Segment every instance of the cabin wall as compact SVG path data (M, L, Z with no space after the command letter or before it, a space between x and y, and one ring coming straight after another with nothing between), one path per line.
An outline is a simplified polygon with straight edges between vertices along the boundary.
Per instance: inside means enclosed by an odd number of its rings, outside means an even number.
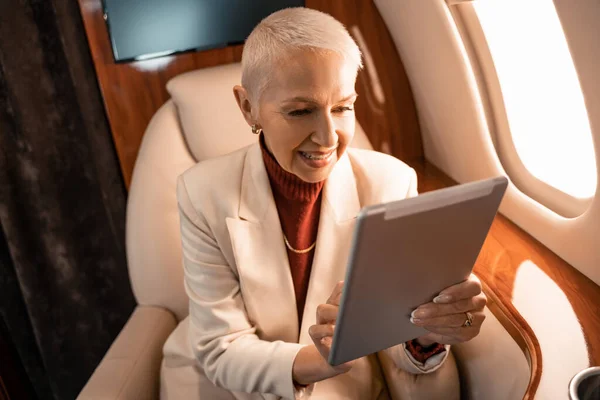
M410 0L399 2L391 0L375 0L404 61L414 94L422 129L425 157L459 183L506 174L491 137L489 122L486 118L484 104L477 87L477 81L455 22L445 0L426 1ZM502 213L596 283L600 285L600 247L596 245L600 230L600 197L596 196L583 214L574 218L565 218L529 197L511 182L500 209ZM574 2L562 0L555 2L579 75L594 137L596 160L600 160L600 82L597 78L597 72L600 68L600 47L597 40L600 36L600 3L593 1Z

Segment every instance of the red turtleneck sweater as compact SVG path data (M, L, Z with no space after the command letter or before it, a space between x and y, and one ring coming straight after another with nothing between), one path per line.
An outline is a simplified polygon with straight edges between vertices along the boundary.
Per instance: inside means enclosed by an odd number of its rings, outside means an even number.
M274 157L266 148L262 134L260 140L263 158L268 175L283 231L289 243L294 249L301 250L307 249L316 241L321 203L321 193L325 182L309 183L286 171L278 164ZM286 247L295 291L299 325L301 322L307 293L310 274L315 248L305 254L300 254L293 252Z
M284 170L266 147L262 133L259 140L265 165L284 234L293 248L299 250L307 249L316 241L320 214L322 191L325 181L314 183L309 183ZM302 318L308 287L310 274L315 248L306 253L300 254L291 251L286 246L295 293L299 326L301 325ZM424 362L427 358L444 350L444 346L436 344L427 348L420 347L416 341L411 341L407 343L407 348L418 362Z

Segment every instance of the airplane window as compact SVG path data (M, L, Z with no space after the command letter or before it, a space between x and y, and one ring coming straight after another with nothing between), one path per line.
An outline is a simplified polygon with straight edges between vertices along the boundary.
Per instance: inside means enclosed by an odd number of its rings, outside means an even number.
M471 3L478 18L490 51L499 81L512 139L520 159L529 172L542 181L571 196L582 199L592 197L596 192L597 172L591 130L582 92L575 68L557 12L551 0L479 0Z

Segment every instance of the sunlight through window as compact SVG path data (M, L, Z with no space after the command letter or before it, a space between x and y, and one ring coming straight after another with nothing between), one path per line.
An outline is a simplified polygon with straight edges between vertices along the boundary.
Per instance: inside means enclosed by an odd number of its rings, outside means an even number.
M552 0L479 0L473 3L490 49L501 87L512 138L518 154L524 165L535 177L574 197L583 198L592 197L596 190L597 172L591 132L582 92L562 27Z

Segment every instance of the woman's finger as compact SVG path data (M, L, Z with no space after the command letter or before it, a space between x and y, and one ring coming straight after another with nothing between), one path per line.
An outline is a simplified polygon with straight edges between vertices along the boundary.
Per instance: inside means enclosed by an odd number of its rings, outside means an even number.
M335 324L319 324L309 327L309 334L321 356L326 361L328 360L335 328ZM355 362L354 360L335 366L328 366L332 372L332 376L347 372L351 369Z
M327 304L338 305L340 304L342 291L345 282L341 281L336 284L336 285L333 290L328 300L327 299Z
M487 302L487 297L482 292L478 295L467 299L459 300L455 302L444 304L429 303L422 305L415 309L411 315L414 318L422 319L429 318L440 317L448 315L463 313L469 311L480 311L484 309Z
M435 326L422 326L430 332L430 335L438 335L436 340L440 343L449 344L461 343L472 339L479 334L483 320L485 319L485 315L478 313L474 315L473 325L466 327L463 326L459 327ZM445 338L441 341L437 339L441 337Z
M458 314L454 314L424 319L411 318L411 321L414 325L424 327L429 330L440 328L462 328L467 320L466 313L460 313ZM486 317L486 315L482 312L471 312L473 319L470 327L478 327L482 325ZM437 332L442 333L438 329Z
M312 325L309 329L309 334L315 345L322 357L326 360L328 359L333 337L334 331L335 326L331 324L324 324L320 325Z
M433 299L433 303L450 303L476 296L482 292L481 284L478 278L472 273L467 280L442 290L437 297Z
M339 306L330 304L320 304L317 308L316 317L316 321L318 325L325 324L335 324L337 318Z
M314 325L309 328L309 334L315 343L326 343L323 340L329 338L330 340L333 336L335 327L333 324L323 324L319 325Z

